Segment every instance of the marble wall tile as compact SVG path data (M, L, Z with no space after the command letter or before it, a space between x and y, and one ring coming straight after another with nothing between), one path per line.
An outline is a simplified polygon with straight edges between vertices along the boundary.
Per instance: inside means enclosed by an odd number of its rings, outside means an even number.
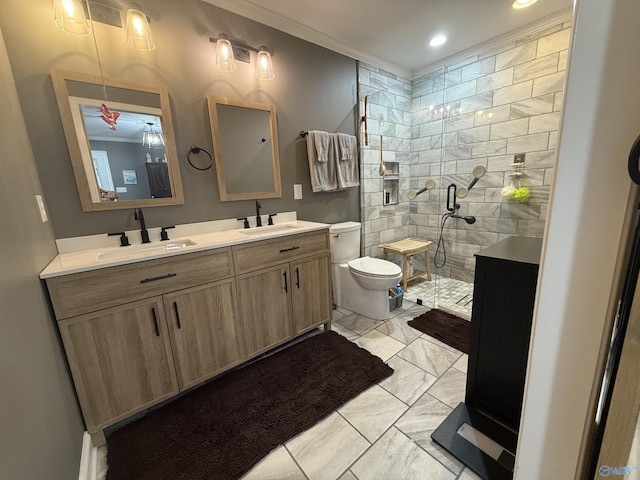
M536 58L536 54L537 46L536 42L529 42L516 47L501 53L496 56L496 61L495 68L497 72L526 62Z
M533 87L532 96L536 97L544 95L563 91L565 79L565 72L559 72L539 78L533 79Z
M445 83L445 88L449 88L461 83L461 68L453 68L448 70L444 75Z
M513 67L511 67L477 79L477 93L479 94L492 91L501 88L509 86L513 84Z
M474 126L474 114L463 114L451 118L447 118L444 123L445 132L451 132L471 128Z
M482 165L486 167L487 163L487 158L481 158L476 158L465 160L460 160L456 161L456 174L467 174L467 177L466 183L471 183L472 178L469 174L471 174L474 168L478 165ZM470 191L468 196L466 197L466 201L469 201L474 198L479 198L484 196L480 190L481 186L477 186ZM480 197L476 197L477 194Z
M559 53L558 70L559 71L566 71L567 69L569 57L568 52L567 50L566 50Z
M548 27L544 29L536 31L534 33L524 36L517 41L518 45L522 44L526 42L531 42L535 44L534 40L536 40L559 31L563 28L562 24L556 24Z
M490 139L493 140L502 139L525 135L533 132L529 132L529 118L521 118L523 119L512 120L491 125Z
M490 136L490 125L478 127L457 131L457 135L458 143L462 144L473 143L485 142L489 140Z
M501 218L511 218L521 220L534 220L540 218L540 204L535 204L519 203L512 201L511 201L501 204Z
M461 59L455 60L452 64L447 66L448 71L449 70L453 70L458 69L475 62L479 59L477 54L475 55L471 55Z
M445 92L445 102L449 103L454 102L461 99L466 97L470 97L476 94L476 80L471 80L451 87L447 88Z
M493 94L493 105L495 106L504 105L530 98L532 97L533 80L531 80L495 90Z
M558 92L554 94L553 111L555 112L559 112L562 110L563 106L564 96L564 92Z
M512 154L524 152L530 152L547 150L548 146L548 133L537 133L539 134L528 135L517 137L507 139L507 148L506 153Z
M560 126L561 113L559 112L550 113L531 117L529 127L529 134L533 134L543 132L547 132L558 131Z
M501 233L506 234L513 234L517 233L518 221L517 219L507 218L483 218L483 227L489 231Z
M484 49L479 53L478 58L481 59L496 55L503 52L510 50L516 47L516 43L515 39L510 41L504 42L497 45L488 47Z
M538 115L552 112L554 108L554 93L545 95L512 103L511 106L511 119L522 118L527 118L534 115Z
M469 64L462 67L461 81L464 82L482 77L495 72L495 67L496 61L495 57L489 57Z
M542 237L544 233L545 224L545 220L541 219L534 219L530 220L519 220L518 225L517 234L523 236Z
M468 214L478 217L499 217L501 209L500 203L468 203ZM478 243L477 241L472 243Z
M557 72L558 68L559 53L550 55L530 61L515 67L514 70L514 83L522 82L534 79L539 77Z
M476 127L505 121L509 120L510 116L510 105L503 105L489 109L482 110L475 112L474 121L474 126Z
M560 31L540 38L537 43L537 57L540 58L555 53L568 50L571 37L571 29L565 29Z
M486 92L461 99L459 107L463 112L467 113L474 112L478 110L490 108L493 106L493 97L492 92Z
M443 149L443 160L446 162L454 160L466 159L471 158L472 150L472 146L473 145L469 144L456 145L458 146L448 147Z
M502 155L506 153L507 143L506 138L501 140L496 140L485 142L473 144L473 148L472 151L473 157L477 157L498 155Z

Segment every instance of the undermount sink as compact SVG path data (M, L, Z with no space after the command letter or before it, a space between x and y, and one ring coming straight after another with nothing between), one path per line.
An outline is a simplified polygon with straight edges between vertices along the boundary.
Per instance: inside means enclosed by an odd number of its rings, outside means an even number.
M106 252L98 255L97 259L100 261L109 260L113 260L136 257L136 256L174 251L197 244L190 239L186 239L162 244L152 244L140 246L135 246L131 248L121 247L121 250Z
M255 227L251 229L245 229L240 232L245 235L262 235L271 233L291 230L299 228L298 226L285 224L283 225L271 225L260 227Z

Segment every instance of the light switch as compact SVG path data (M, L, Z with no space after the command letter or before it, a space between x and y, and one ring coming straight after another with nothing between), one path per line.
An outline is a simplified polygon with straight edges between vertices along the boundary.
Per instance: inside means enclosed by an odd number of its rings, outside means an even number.
M298 200L301 199L302 199L302 184L294 184L294 199Z
M46 223L48 220L48 218L43 200L42 195L36 194L38 195L35 195L38 206L42 221L42 223Z

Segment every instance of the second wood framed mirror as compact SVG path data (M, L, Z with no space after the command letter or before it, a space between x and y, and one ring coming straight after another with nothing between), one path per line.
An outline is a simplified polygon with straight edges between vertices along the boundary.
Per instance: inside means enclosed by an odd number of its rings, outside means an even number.
M246 200L266 198L281 198L281 184L276 115L275 106L208 95L208 104L212 135L220 201Z

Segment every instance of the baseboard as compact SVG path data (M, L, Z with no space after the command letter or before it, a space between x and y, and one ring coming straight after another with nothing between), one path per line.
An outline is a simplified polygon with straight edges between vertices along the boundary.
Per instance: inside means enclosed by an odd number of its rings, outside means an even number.
M98 449L94 447L89 434L85 431L83 435L82 450L78 480L97 480L97 455Z

